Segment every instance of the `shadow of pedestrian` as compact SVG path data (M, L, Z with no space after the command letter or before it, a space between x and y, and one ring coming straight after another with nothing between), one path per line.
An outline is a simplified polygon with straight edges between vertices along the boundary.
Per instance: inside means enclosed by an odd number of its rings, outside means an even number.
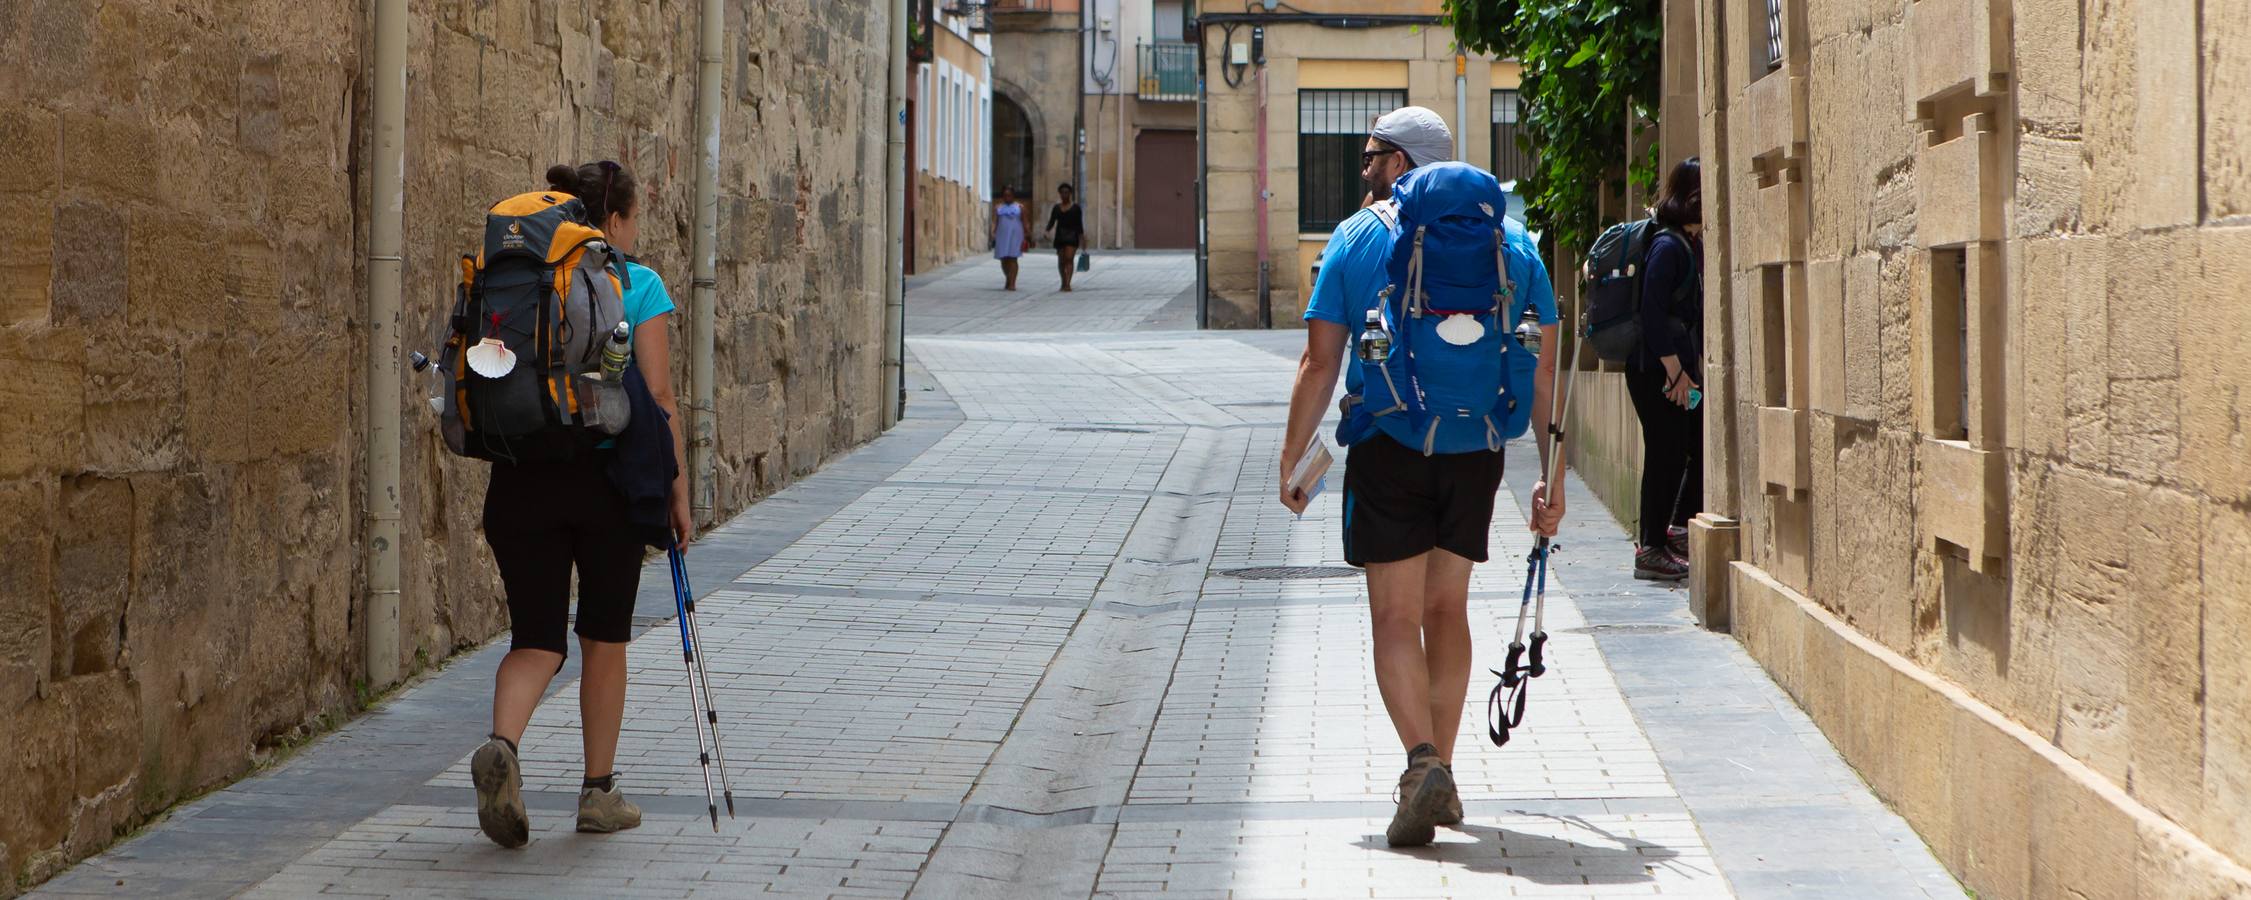
M1389 847L1382 834L1365 836L1358 846L1458 865L1471 871L1520 877L1543 885L1626 884L1653 881L1659 868L1677 871L1691 878L1718 878L1718 872L1679 861L1679 850L1633 837L1616 834L1579 817L1518 812L1521 817L1548 820L1562 826L1555 832L1543 833L1470 823L1439 829L1437 841L1427 847Z

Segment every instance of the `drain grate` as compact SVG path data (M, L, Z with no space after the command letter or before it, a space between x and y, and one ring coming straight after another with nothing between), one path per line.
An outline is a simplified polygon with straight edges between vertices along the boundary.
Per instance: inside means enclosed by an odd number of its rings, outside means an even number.
M1558 633L1593 634L1655 634L1689 632L1697 630L1694 626L1657 624L1599 624L1581 627L1558 629Z
M1150 433L1150 429L1118 426L1058 426L1051 429L1057 432L1088 433L1131 434L1143 434Z
M1279 566L1275 567L1255 567L1224 570L1218 573L1225 576L1249 580L1283 580L1357 577L1360 573L1360 569L1344 566Z

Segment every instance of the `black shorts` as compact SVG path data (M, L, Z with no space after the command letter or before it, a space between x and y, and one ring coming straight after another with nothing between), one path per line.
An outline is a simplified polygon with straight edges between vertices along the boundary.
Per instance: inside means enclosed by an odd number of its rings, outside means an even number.
M568 655L567 620L573 569L578 575L577 635L590 640L618 643L629 642L643 554L642 542L626 527L626 502L603 471L611 451L591 451L564 462L516 464L495 463L484 506L483 529L502 576L511 618L512 648L547 650Z
M1488 560L1487 538L1505 460L1501 452L1484 451L1426 456L1380 433L1347 449L1343 500L1345 559L1356 566L1405 560L1433 549L1442 549L1477 563Z

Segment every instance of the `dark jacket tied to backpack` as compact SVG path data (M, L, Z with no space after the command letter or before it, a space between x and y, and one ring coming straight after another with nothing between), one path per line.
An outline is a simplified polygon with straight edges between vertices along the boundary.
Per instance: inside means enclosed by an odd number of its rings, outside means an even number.
M1662 368L1661 357L1677 354L1681 369L1700 383L1704 380L1699 367L1703 319L1700 274L1696 259L1699 249L1678 232L1667 230L1653 238L1648 252L1646 280L1639 311L1642 322L1643 349L1635 363L1642 368Z
M660 550L674 546L669 517L669 490L679 472L669 417L657 402L635 364L624 369L622 382L632 409L626 429L615 438L615 453L609 461L608 477L627 502L626 529L645 544Z

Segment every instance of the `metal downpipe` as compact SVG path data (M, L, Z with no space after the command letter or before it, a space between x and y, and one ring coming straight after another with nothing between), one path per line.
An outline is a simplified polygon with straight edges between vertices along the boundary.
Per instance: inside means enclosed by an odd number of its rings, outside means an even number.
M903 418L906 401L903 362L905 350L904 305L905 202L909 177L906 164L907 26L910 15L910 0L896 0L891 9L888 96L886 240L884 354L884 383L896 386L896 400L884 404L880 422L886 431Z
M691 316L692 320L690 426L688 439L691 472L692 517L699 526L712 524L716 519L715 448L716 435L715 402L717 184L720 154L721 92L720 60L723 54L724 12L722 0L704 0L701 4L696 107L698 159L693 215Z
M371 217L367 255L368 318L366 372L366 478L363 498L368 597L365 642L368 687L379 691L400 679L401 401L400 352L407 24L406 0L375 0L373 33Z

